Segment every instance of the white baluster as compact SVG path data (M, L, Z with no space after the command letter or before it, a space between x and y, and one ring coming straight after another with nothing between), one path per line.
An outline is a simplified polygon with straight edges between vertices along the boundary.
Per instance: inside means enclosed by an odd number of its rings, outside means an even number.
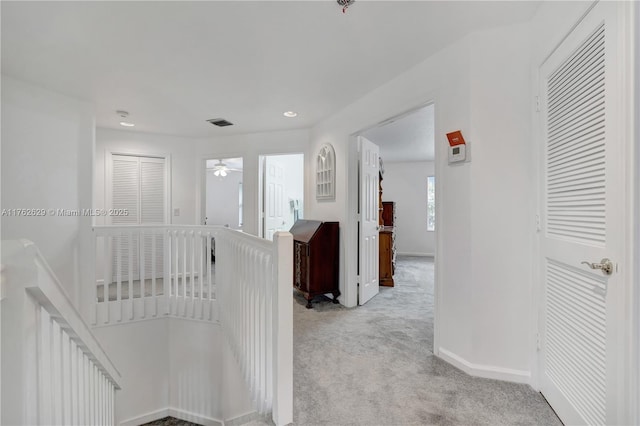
M58 325L57 322L51 319L52 327L52 359L53 383L53 424L62 424L63 422L62 406L63 402L62 397L62 380L61 375L62 369L61 350L61 335L62 331Z
M109 250L109 237L106 233L103 237L103 254L104 258L103 265L103 308L104 324L109 323L110 318L109 315L110 308L109 307L109 285L111 281L111 276L110 272L111 268L111 253Z
M116 276L117 274L116 283L116 296L118 312L118 316L117 320L122 322L123 314L122 287L122 233L119 233L117 238L116 261Z
M198 235L196 243L198 256L197 260L198 262L197 266L199 278L198 281L198 293L199 295L198 300L199 300L196 313L196 317L200 319L204 319L204 282L205 276L204 272L205 258L206 258L205 253L206 249L204 235L202 230L199 230L197 235Z
M195 271L195 233L192 229L189 234L191 245L190 251L191 263L190 262L191 268L190 276L191 298L190 296L191 311L190 315L192 318L195 317L195 280L196 276Z
M84 409L83 424L89 424L90 422L91 411L90 408L90 381L89 360L86 354L83 357L83 364L84 386Z
M140 248L138 252L140 253L139 266L140 297L141 307L141 311L139 315L141 318L145 318L146 314L145 293L145 280L146 276L145 265L146 261L145 238L146 234L141 228L139 235L139 240Z
M78 410L77 414L78 418L78 425L84 425L85 423L84 417L85 401L85 390L84 361L84 354L81 348L77 346L76 353L77 360L78 378L78 400L77 402Z
M39 329L40 333L39 360L40 365L39 390L40 416L39 420L40 424L53 424L52 413L52 398L53 394L52 383L52 368L53 364L52 355L52 322L48 313L45 309L41 308Z
M170 314L171 292L171 277L174 270L172 266L173 247L173 239L170 231L163 232L163 251L164 249L163 258L163 297L165 301L165 305L164 314Z
M158 306L158 297L156 285L156 276L157 250L157 232L152 232L151 267L151 292L153 300L153 310L152 314L154 317L157 316Z
M182 267L183 265L182 272L182 298L183 302L182 317L186 316L187 302L186 304L187 298L187 258L188 260L187 253L188 248L186 231L182 230L183 250L183 258Z
M74 425L78 425L78 418L77 414L78 408L78 382L77 359L76 360L77 352L77 347L74 341L70 339L70 351L69 355L70 361L70 402L71 406L70 415L70 424Z
M175 302L174 307L176 309L172 309L172 313L177 314L177 298L179 295L179 242L178 231L174 231L173 240L174 238L174 250L172 254L174 257L174 266L173 276L174 274L173 281L173 289L172 298Z
M127 234L128 238L128 307L129 305L128 313L128 317L131 321L134 318L133 313L133 280L134 276L133 263L133 253L134 249L133 244L133 234L130 230Z
M207 232L207 239L206 243L207 251L207 259L208 259L206 263L207 267L206 276L207 274L207 286L208 290L207 295L208 302L207 303L209 310L209 315L208 319L211 320L212 318L212 305L211 300L213 299L212 290L212 276L211 271L212 267L211 263L212 241L212 236L211 232Z

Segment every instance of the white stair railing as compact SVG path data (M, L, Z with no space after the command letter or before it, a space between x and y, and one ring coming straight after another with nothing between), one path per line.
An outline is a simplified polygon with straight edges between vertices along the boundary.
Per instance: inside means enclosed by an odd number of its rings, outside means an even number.
M235 231L225 230L217 235L216 242L218 285L221 303L221 322L235 358L249 387L256 410L261 414L271 413L275 425L284 425L293 421L292 359L293 302L292 297L293 262L293 238L289 232L276 232L273 242Z
M215 290L214 265L211 261L212 244L216 234L222 228L209 226L163 225L124 225L120 226L94 226L96 246L96 284L92 298L92 323L99 325L145 319L165 315L211 321L218 321L218 316Z
M99 425L116 424L115 413L115 393L120 387L120 375L107 356L69 299L55 276L33 243L26 240L2 241L2 305L1 309L2 329L2 424L12 425L39 424Z
M223 227L209 226L157 225L125 226L96 226L96 283L93 296L93 322L98 325L144 319L162 315L212 321L220 321L225 334L248 385L257 411L262 414L271 412L276 426L292 423L293 402L292 377L292 322L293 237L289 232L278 232L272 242ZM215 244L215 263L211 263L211 252Z

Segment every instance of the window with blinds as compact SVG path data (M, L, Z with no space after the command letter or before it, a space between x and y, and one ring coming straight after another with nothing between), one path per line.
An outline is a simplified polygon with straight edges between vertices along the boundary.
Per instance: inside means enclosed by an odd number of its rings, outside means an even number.
M117 215L109 217L112 225L166 224L166 181L165 158L118 155L113 154L112 158L111 181L111 204L110 208L128 211L129 215ZM115 237L112 246L112 280L116 281L120 272L120 280L127 281L130 275L132 280L139 280L141 268L140 259L144 259L145 279L150 278L150 272L155 261L156 274L162 274L163 256L163 239L157 235L155 239L155 251L153 247L153 238L151 234L145 234L143 241L139 241L137 235ZM141 250L145 251L142 257Z

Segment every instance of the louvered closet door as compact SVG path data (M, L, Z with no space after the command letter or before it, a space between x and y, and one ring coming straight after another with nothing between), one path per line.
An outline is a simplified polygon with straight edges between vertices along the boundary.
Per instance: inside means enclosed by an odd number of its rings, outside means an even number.
M129 211L129 216L111 216L111 224L118 225L164 224L166 219L166 184L165 159L161 158L117 155L112 155L112 208L117 209L125 209ZM146 233L142 242L136 236L132 236L131 240L125 235L115 240L112 246L112 279L116 282L119 269L122 281L128 281L131 270L133 280L139 280L144 269L144 279L150 279L154 271L156 276L161 278L163 271L163 250L164 246L163 235L156 235L154 245L154 238L150 233ZM129 269L129 248L131 244L131 269Z
M619 274L605 275L601 270L593 270L580 262L599 262L604 258L610 258L615 265L622 252L622 202L621 139L615 119L620 90L617 81L617 43L616 4L600 3L592 10L540 69L541 84L540 88L544 133L542 164L543 233L541 239L541 278L543 290L541 330L541 390L565 424L617 424L618 374L616 370L617 348L616 325L622 282Z
M112 182L111 207L116 210L126 210L130 213L126 216L122 215L108 217L112 225L138 225L140 216L139 202L140 192L140 174L139 157L112 155ZM129 237L121 235L112 240L112 282L116 282L118 278L122 281L128 281L131 271L131 278L135 280L139 279L138 242L137 238L133 235L130 242Z
M140 157L140 175L141 179L140 186L140 224L165 224L166 206L165 159L161 158L156 158ZM163 273L163 253L164 244L163 235L156 235L155 240L155 251L153 250L154 240L153 236L147 234L144 238L144 271L145 279L151 279L155 267L155 277L161 277Z

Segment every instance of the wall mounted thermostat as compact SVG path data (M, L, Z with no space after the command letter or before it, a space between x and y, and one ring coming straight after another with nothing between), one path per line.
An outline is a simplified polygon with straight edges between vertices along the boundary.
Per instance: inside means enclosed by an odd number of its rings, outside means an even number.
M465 161L466 157L466 144L460 130L447 134L447 138L450 146L449 147L448 159L450 163Z

